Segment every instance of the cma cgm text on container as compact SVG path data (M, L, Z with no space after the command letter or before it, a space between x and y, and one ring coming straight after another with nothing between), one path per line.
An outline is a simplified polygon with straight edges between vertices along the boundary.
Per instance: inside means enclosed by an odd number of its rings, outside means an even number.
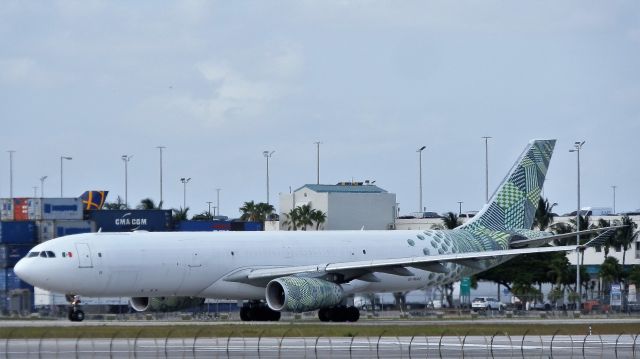
M127 232L135 230L158 231L168 231L172 229L172 215L171 210L91 210L86 212L86 218L95 222L95 226L96 230L104 232Z

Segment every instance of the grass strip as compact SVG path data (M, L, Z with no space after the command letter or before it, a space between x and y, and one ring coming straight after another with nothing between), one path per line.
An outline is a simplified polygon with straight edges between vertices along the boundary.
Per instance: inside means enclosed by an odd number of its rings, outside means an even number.
M311 325L292 324L286 325L220 325L204 326L200 325L158 326L119 326L105 325L69 327L0 327L0 338L4 339L70 338L157 338L232 337L325 337L404 336L454 336L475 335L490 336L497 335L554 335L585 335L589 333L589 324L547 324L452 324L444 326L424 325L359 325L355 326L326 324ZM604 334L619 334L623 333L638 334L640 330L637 323L611 323L601 324L595 323L591 325L593 335Z

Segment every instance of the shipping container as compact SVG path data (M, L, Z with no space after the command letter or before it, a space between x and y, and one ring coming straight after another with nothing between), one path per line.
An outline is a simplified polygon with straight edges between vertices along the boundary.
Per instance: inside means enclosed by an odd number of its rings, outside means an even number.
M0 268L12 267L22 258L26 255L33 246L31 245L14 245L0 244Z
M17 289L29 289L33 290L33 286L21 280L15 273L13 268L5 268L6 278L6 290L9 291Z
M35 206L35 219L40 220L79 220L83 219L83 212L82 201L78 198L44 198L34 200Z
M4 222L0 222L0 244L30 244L35 242L37 234L37 230L34 222L30 221L6 221Z
M13 221L13 202L12 200L7 198L2 198L4 199L0 199L0 220L5 221Z
M231 227L231 222L223 221L181 221L175 224L175 231L229 231Z
M160 231L167 231L172 229L172 215L171 210L93 210L86 211L87 219L94 220L96 230L104 232L127 232L135 230Z
M0 291L4 291L7 292L12 290L21 289L29 289L33 290L33 286L23 281L17 276L12 268L2 268L0 271Z
M244 230L247 231L262 231L263 229L263 224L260 222L244 222Z
M36 221L37 229L37 242L41 243L45 242L54 238L55 232L55 225L54 221Z
M15 289L4 292L1 296L3 300L2 301L2 310L5 314L14 313L18 313L24 315L33 312L34 308L34 288L27 288Z
M34 218L30 218L29 207L31 204L30 198L14 198L13 203L13 221L27 221Z
M74 234L95 232L95 226L93 221L87 220L58 220L54 221L50 220L36 221L38 228L38 242L41 243L55 238Z

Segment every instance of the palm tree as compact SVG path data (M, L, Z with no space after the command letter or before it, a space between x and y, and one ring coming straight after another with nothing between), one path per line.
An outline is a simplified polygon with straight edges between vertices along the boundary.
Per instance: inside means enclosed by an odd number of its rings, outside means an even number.
M173 213L173 222L184 221L188 220L188 215L189 207L184 208L180 207L179 209L172 209Z
M635 232L637 225L628 215L624 215L619 224L626 226L617 230L614 241L615 241L615 245L623 250L623 257L622 266L624 269L626 258L626 252L631 246L633 242L640 232Z
M310 218L314 223L315 221L316 228L314 229L318 230L321 224L325 223L327 217L326 213L325 213L320 210L313 209L310 214Z
M104 204L103 208L107 210L124 210L128 209L122 198L119 195L116 200L117 201L112 202L108 202Z
M607 236L604 242L604 255L605 259L608 257L610 250L611 247L615 245L615 236ZM611 226L611 225L610 221L608 221L602 218L601 217L598 221L597 226L599 228L606 228Z
M609 293L610 284L613 283L618 282L623 272L621 267L618 261L615 257L608 257L603 262L600 267L600 275L603 281L603 288L605 288L605 293Z
M192 220L201 221L208 221L213 220L213 215L208 211L203 211L202 213L195 215L192 218Z
M552 212L557 203L554 203L550 205L548 199L540 198L536 211L534 219L533 228L537 227L539 231L544 231L554 222L555 213Z
M254 221L257 217L257 209L256 205L254 201L249 201L251 202L245 202L243 206L239 209L242 213L240 219L244 221Z
M262 202L256 204L257 218L257 220L263 222L273 213L275 209L273 205Z
M313 225L313 220L312 222L311 216L312 210L311 205L307 204L295 208L298 210L298 225L300 226L301 230L306 231L307 227Z
M289 213L282 213L283 218L284 218L282 222L282 226L287 228L287 230L291 230L296 231L298 222L297 215L297 211L294 210L296 209L292 209Z
M161 209L162 205L162 201L156 206L155 202L150 198L145 198L140 201L140 205L139 203L136 207L136 209L144 210L148 210Z
M442 219L443 224L446 229L454 229L462 224L462 222L455 213L451 212L449 212L445 214L445 215Z
M270 214L275 210L273 206L269 204L265 203L256 203L253 201L245 202L243 206L239 208L242 213L240 219L243 221L259 221L264 222L269 214Z

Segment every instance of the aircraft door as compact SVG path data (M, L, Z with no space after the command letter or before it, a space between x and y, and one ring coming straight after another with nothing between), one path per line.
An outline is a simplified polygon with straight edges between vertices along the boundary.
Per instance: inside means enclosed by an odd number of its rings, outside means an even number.
M91 251L89 245L85 243L76 243L75 246L77 251L77 255L79 263L79 268L93 268L93 264L92 260Z

